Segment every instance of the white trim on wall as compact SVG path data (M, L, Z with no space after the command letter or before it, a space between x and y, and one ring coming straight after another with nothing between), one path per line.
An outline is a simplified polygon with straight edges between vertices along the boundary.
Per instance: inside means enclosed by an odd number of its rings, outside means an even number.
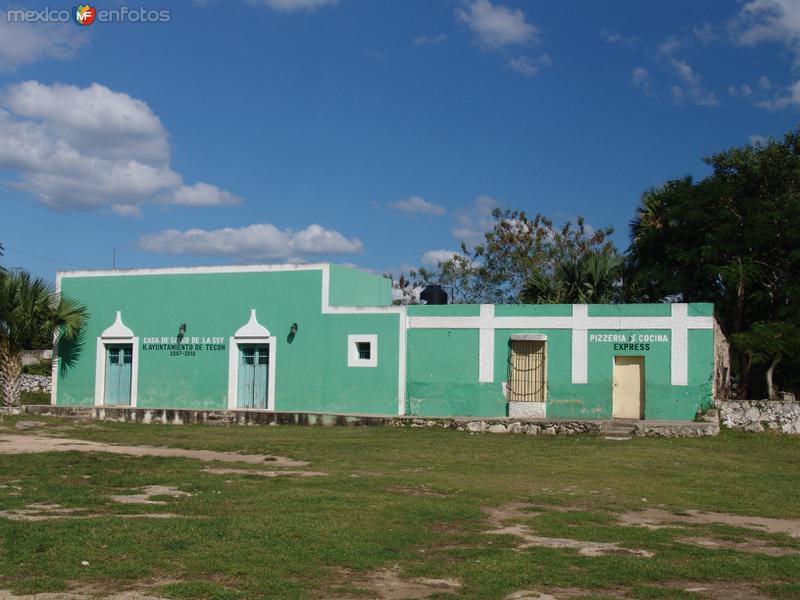
M412 328L435 329L479 329L479 381L484 382L494 382L493 353L495 331L499 329L570 329L572 338L571 380L573 384L583 384L588 382L588 331L602 329L614 330L625 329L661 329L670 330L671 358L671 384L677 386L688 384L688 329L713 329L713 316L689 316L687 303L672 303L670 316L652 317L625 316L611 317L596 317L588 315L588 304L572 304L572 316L526 316L502 317L494 316L494 305L481 305L479 317L448 316L438 317L428 316L424 317L412 316L407 318L407 327Z
M375 334L349 334L347 338L348 349L347 347L348 367L378 367L378 336ZM370 359L363 359L358 356L357 343L370 343Z
M255 309L251 309L249 321L238 330L234 335L229 337L229 358L227 406L229 410L264 410L262 409L242 409L237 407L239 353L240 345L266 345L269 349L267 404L266 410L275 411L276 343L276 337L271 335L269 331L257 321Z

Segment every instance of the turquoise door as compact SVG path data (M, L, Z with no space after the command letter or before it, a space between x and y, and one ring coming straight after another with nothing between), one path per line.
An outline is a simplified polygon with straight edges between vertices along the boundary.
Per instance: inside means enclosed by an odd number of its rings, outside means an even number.
M132 345L114 345L106 347L106 364L104 405L130 405L132 358Z
M267 409L269 346L241 345L239 351L237 408L258 409Z

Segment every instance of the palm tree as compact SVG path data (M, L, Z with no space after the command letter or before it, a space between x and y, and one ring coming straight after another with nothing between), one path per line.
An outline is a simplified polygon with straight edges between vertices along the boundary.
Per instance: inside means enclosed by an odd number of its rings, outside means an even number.
M59 296L50 284L39 278L33 278L26 272L0 272L0 377L5 405L18 405L20 398L20 377L22 370L21 352L26 349L51 345L54 338L74 339L88 316L86 308L74 301Z
M577 260L566 258L558 262L552 275L536 271L528 279L519 299L527 303L607 303L613 300L620 280L622 260L618 255L605 251L589 251Z

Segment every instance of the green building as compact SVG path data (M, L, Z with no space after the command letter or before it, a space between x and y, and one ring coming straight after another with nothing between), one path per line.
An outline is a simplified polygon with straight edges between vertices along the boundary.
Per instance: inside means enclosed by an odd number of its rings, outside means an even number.
M59 406L127 406L138 408L342 413L368 415L395 415L578 418L693 419L698 411L709 407L726 374L718 368L720 342L711 304L585 305L392 305L391 283L387 279L337 265L311 264L60 272L56 279L60 292L85 304L91 315L78 340L60 343L56 351L52 403Z

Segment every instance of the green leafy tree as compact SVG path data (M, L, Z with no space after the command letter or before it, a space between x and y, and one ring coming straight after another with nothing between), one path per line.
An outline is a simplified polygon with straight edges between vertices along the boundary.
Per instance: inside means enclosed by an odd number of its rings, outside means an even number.
M690 178L672 181L646 192L630 226L631 244L626 256L624 298L637 301L661 301L667 299L714 302L723 327L732 337L742 397L750 394L751 368L769 368L754 359L754 346L743 343L748 338L737 335L752 330L755 323L794 322L800 309L800 151L800 131L791 131L781 141L771 140L768 144L729 149L705 160L714 169L710 176L697 183ZM797 385L791 374L798 369L786 369L785 385ZM800 346L783 360L793 360L797 366Z
M538 277L551 279L555 277L560 264L579 261L593 252L616 255L614 247L608 237L612 232L611 228L591 229L580 216L575 223L567 222L561 227L555 226L552 220L539 214L531 218L523 211L495 209L492 214L495 221L491 229L484 234L484 242L470 249L462 241L461 252L451 259L440 262L436 270L421 269L411 273L411 279L423 284L438 283L450 289L456 302L477 303L516 303L521 301L521 294L530 279Z
M576 259L561 259L552 274L537 271L529 277L520 295L522 302L538 304L549 303L607 303L615 300L620 285L622 258L608 251L591 251Z
M794 355L800 347L800 327L792 323L782 322L772 322L770 323L755 323L748 332L739 333L734 336L734 342L742 349L747 352L754 364L767 366L765 373L766 386L768 399L772 400L777 399L777 392L774 383L774 373L779 364L785 359Z
M20 377L22 370L22 350L52 345L55 336L74 340L87 317L87 310L75 301L57 295L51 285L39 278L32 278L28 272L0 273L0 376L5 405L18 405L20 398Z

